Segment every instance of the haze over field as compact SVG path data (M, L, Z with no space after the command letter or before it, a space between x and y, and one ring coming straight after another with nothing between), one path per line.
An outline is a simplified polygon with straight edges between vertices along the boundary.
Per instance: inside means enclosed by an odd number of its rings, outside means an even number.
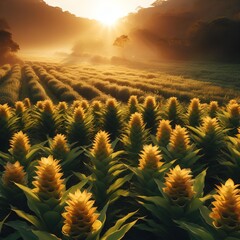
M89 19L80 17L80 10L78 16L65 11L69 5L70 11L74 1L65 4L64 10L58 7L49 6L46 2L60 6L61 1L25 0L0 0L0 19L11 28L6 28L13 34L13 39L20 47L22 54L42 55L57 52L60 57L69 54L69 60L94 59L101 62L107 61L114 56L130 60L150 59L154 60L177 59L190 59L236 61L240 60L240 48L239 44L240 38L240 0L180 0L156 1L152 3L148 1L137 1L147 8L134 9L131 5L132 13L128 12L130 4L126 1L123 5L127 15L122 17L122 8L113 16L111 12L112 1L103 1L106 11L101 14L96 12L97 4L88 5ZM129 40L121 47L113 45L115 39L123 35L127 35ZM82 1L75 1L75 14L81 6L86 7ZM0 24L1 30L7 30L4 26ZM116 21L118 14L121 18ZM86 17L87 13L82 15ZM1 42L3 37L1 34Z

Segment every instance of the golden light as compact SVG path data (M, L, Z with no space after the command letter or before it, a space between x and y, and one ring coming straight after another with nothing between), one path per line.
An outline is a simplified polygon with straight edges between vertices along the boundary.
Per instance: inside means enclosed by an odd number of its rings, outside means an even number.
M112 26L117 22L118 18L114 13L109 13L111 14L103 15L105 14L96 17L96 19L102 23L103 25Z
M96 8L95 13L94 12L95 17L93 17L104 25L111 27L112 26L117 22L117 20L123 16L122 10L119 5L110 4L108 1L103 1L99 8Z

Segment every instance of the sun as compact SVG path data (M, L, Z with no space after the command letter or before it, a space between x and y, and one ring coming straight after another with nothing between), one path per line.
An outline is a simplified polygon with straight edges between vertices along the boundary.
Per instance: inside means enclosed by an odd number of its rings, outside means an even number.
M95 18L104 25L109 26L109 27L114 26L119 18L118 16L117 18L117 16L113 14L109 14L105 15L104 14Z
M119 19L124 16L122 9L119 5L113 4L111 4L108 2L104 4L104 0L100 6L95 9L95 14L94 12L95 17L94 18L103 24L103 25L111 27L114 26Z

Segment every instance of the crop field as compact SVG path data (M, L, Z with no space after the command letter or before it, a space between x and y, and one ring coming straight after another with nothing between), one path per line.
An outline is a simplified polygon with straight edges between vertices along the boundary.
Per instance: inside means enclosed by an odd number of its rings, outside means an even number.
M189 100L197 96L203 102L217 101L221 104L226 103L231 99L235 98L239 99L240 93L240 87L239 83L240 75L240 71L238 65L230 68L228 65L203 65L196 64L180 65L174 64L170 67L165 64L148 66L149 70L143 70L140 68L130 68L119 66L108 65L104 66L79 65L71 66L58 64L44 63L28 63L22 66L16 65L13 66L7 65L0 67L0 103L8 103L13 106L15 101L22 100L28 96L33 104L38 101L50 99L55 103L59 101L65 101L70 102L83 99L90 100L98 100L105 101L108 97L112 97L122 102L126 103L131 95L137 95L143 103L145 96L150 94L155 96L157 100L163 100L173 96L177 97L180 101L189 102Z
M240 192L239 188L240 156L240 136L239 71L237 66L226 74L228 66L223 65L218 69L213 66L202 66L201 71L196 70L197 65L189 65L188 72L185 65L172 68L166 65L150 66L144 70L133 67L113 66L67 65L29 62L23 65L3 65L0 70L0 239L7 240L71 240L116 240L121 239L132 240L136 239L143 240L236 240L240 239Z

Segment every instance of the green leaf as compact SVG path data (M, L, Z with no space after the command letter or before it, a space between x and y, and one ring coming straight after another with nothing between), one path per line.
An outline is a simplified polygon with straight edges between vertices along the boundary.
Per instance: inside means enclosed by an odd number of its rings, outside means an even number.
M58 225L62 218L61 213L60 213L53 211L49 211L45 213L44 213L43 217L48 230L52 230L52 231L56 229L58 226Z
M11 234L4 238L3 240L18 240L22 237L21 236L18 232L15 232Z
M158 187L159 192L164 196L164 193L162 189L164 188L162 187L165 187L164 183L158 179L154 179L154 180Z
M135 225L138 220L138 219L130 223L124 225L118 230L105 237L103 237L103 240L117 240L115 239L119 240L122 239L129 230Z
M122 185L128 181L130 181L133 175L134 174L129 174L123 177L124 178L119 178L108 188L107 193L107 194L111 194L110 193L115 191L119 189Z
M162 197L156 196L149 197L145 196L138 196L141 198L147 201L155 204L155 205L165 209L169 209L169 205L167 200Z
M196 199L193 199L190 203L188 210L188 213L191 213L199 209L203 204L203 202L198 198L194 198Z
M113 193L110 198L111 198L111 203L116 200L121 196L126 197L131 195L129 194L131 194L129 190L118 189L118 190Z
M195 179L193 186L196 193L195 192L195 197L197 197L198 198L203 196L203 192L205 180L206 173L206 169L200 173Z
M18 221L11 221L5 224L10 227L11 227L17 231L20 235L22 240L40 240L33 234L32 230L28 224L27 226L27 223L22 221L16 220Z
M15 185L16 185L21 189L22 189L26 196L27 197L29 197L37 201L41 201L40 200L36 194L34 193L33 193L32 189L29 188L25 186L18 183L15 183Z
M104 224L106 220L106 214L109 204L108 202L101 211L100 216L99 214L98 220L102 222L102 224Z
M38 218L34 216L24 212L24 211L16 209L12 207L12 211L13 211L20 217L26 220L30 223L32 224L39 229L43 229L41 222L37 219Z
M184 222L182 221L173 221L175 222L182 228L188 231L190 235L192 235L198 238L198 239L205 240L215 240L214 238L207 230L200 226L196 224Z
M31 210L39 217L41 217L41 215L40 211L39 206L38 206L41 202L37 195L33 193L32 189L29 188L23 185L16 183L15 183L19 188L23 190L24 193L28 200L28 205Z
M60 240L60 238L59 238L54 235L47 232L35 230L32 230L33 234L34 234L39 238L37 239L50 240Z
M10 214L10 213L1 221L0 222L0 234L2 230L2 228L3 226L5 221L6 221Z
M108 230L104 235L102 240L106 240L108 236L109 236L113 233L119 230L125 222L137 212L137 211L133 212L132 212L128 214L124 217L120 219L116 222L114 226L109 229ZM115 240L117 239L119 238L115 238Z
M211 211L205 206L201 206L200 209L201 216L202 216L206 223L210 225L210 226L214 226L212 225L213 219L211 219L209 215Z

